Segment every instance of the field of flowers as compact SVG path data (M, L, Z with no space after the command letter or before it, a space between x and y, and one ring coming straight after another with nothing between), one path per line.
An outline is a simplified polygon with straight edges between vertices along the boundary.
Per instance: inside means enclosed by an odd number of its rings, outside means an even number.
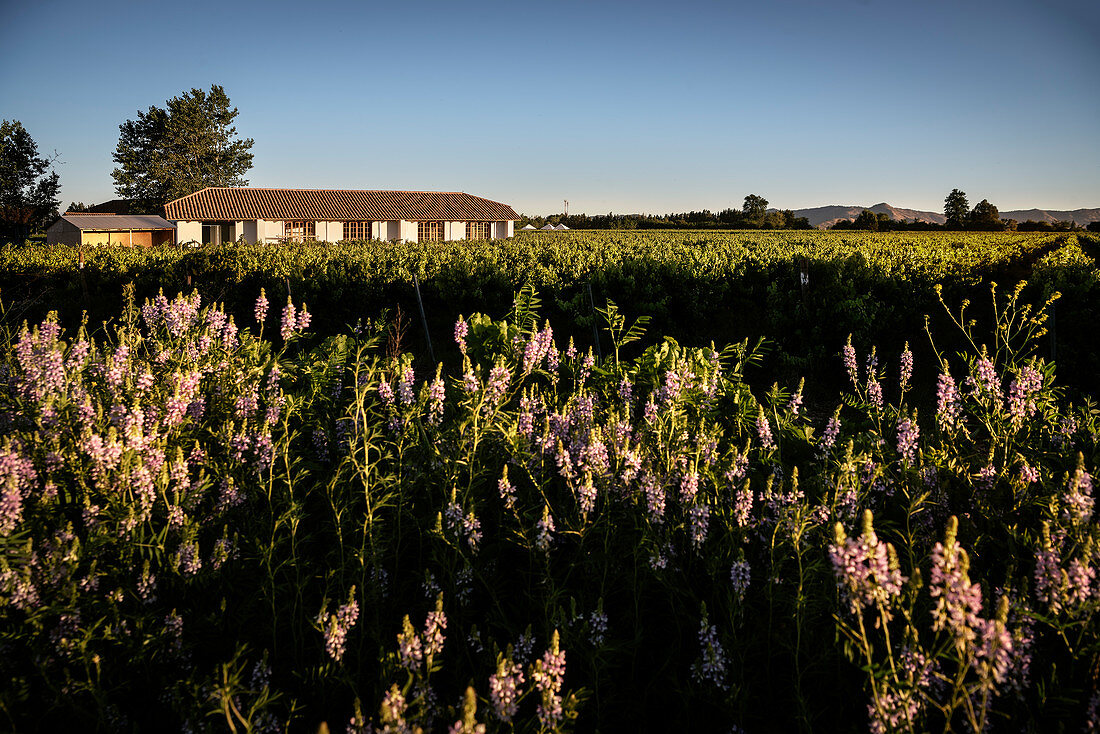
M744 378L761 360L755 341L700 349L648 331L643 308L597 301L602 353L555 334L534 289L526 286L493 317L470 312L447 327L452 347L439 365L414 355L401 321L360 319L352 327L322 322L302 302L252 291L247 316L231 317L196 293L135 303L133 289L107 328L64 329L53 316L0 333L0 728L22 731L101 730L430 732L643 730L764 731L1089 731L1100 717L1100 530L1093 505L1100 415L1091 401L1072 405L1057 383L1044 339L1056 293L1028 305L1024 286L939 312L957 334L912 332L897 350L839 338L809 379L840 377L847 385L820 418L806 410L803 381L753 390ZM930 339L968 345L957 354L925 346ZM927 401L914 400L916 374L928 375Z

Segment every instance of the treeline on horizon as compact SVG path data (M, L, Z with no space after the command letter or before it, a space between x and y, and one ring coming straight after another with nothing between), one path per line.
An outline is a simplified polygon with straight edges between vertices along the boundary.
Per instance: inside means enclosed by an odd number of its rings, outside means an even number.
M716 213L708 210L663 214L622 214L590 215L586 214L534 216L522 214L516 224L517 230L529 225L539 229L546 225L564 224L571 229L727 229L806 230L815 228L806 217L796 216L792 210L768 210L768 200L755 194L746 195L742 210L728 208ZM1100 231L1100 221L1083 228L1070 219L1053 222L1028 220L1022 223L1012 219L1001 219L997 207L982 199L971 211L964 192L954 189L945 200L946 224L941 224L914 219L894 220L887 214L864 209L854 220L842 218L827 229L874 231L1029 231L1052 232L1081 230Z
M728 208L716 213L709 210L693 211L660 215L644 214L623 214L589 215L584 213L571 215L559 214L544 216L528 216L522 213L516 224L518 230L530 224L538 229L548 224L564 224L571 229L802 229L814 229L807 217L798 217L790 210L768 210L768 201L759 195L751 194L746 196L741 210Z

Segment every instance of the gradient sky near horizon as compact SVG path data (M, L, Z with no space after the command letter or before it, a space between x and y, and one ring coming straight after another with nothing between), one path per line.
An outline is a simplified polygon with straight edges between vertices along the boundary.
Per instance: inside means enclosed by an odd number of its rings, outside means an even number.
M704 0L620 2L305 2L0 0L0 118L21 120L44 153L59 153L63 207L70 201L99 202L114 198L111 158L122 122L189 89L221 84L238 110L237 132L255 140L252 187L460 190L509 203L520 213L559 213L566 198L573 213L663 212L740 207L744 195L757 192L779 208L890 203L896 206L942 212L945 193L958 186L975 202L987 198L1001 209L1100 207L1100 6L1095 0L1036 2L976 0L889 2L874 0L731 2Z

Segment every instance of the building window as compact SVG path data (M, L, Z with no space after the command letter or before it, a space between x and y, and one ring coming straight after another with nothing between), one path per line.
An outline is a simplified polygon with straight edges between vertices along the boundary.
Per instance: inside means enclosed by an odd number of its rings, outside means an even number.
M347 221L343 223L343 239L348 241L367 240L371 239L371 222L367 221Z
M297 242L312 241L316 239L316 222L311 220L290 220L285 222L284 227L284 238L289 242Z
M491 239L491 222L466 222L466 238L470 240L486 240Z
M418 233L417 238L419 242L423 242L444 241L444 231L443 222L439 221L422 221L418 223Z

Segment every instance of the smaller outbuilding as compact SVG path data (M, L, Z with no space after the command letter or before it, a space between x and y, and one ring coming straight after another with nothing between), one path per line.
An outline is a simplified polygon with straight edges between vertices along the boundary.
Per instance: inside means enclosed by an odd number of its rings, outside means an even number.
M103 213L66 212L61 218L47 229L47 244L135 246L148 247L174 243L176 227L173 223L157 215L123 215Z

